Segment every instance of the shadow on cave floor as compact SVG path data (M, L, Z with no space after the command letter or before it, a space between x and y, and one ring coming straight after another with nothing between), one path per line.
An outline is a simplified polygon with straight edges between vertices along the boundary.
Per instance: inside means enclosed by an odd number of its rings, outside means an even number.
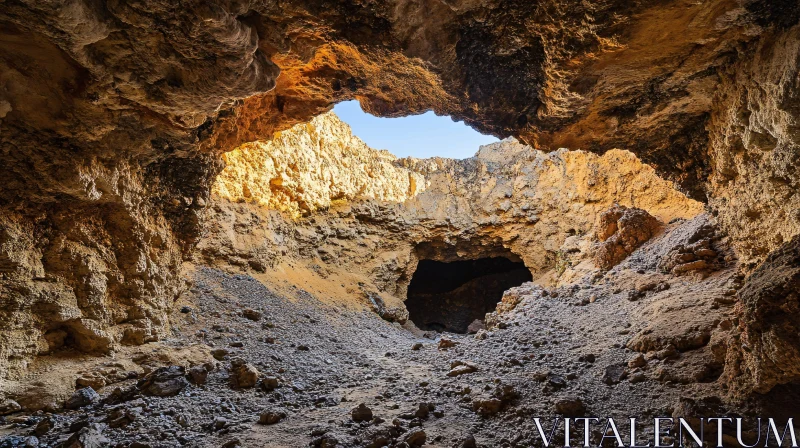
M503 257L495 257L451 262L443 262L431 260L420 260L409 286L406 304L410 318L416 326L423 330L446 331L457 333L465 333L477 331L479 323L471 327L474 321L482 321L486 313L493 311L506 290L532 280L531 273L522 262L515 262Z

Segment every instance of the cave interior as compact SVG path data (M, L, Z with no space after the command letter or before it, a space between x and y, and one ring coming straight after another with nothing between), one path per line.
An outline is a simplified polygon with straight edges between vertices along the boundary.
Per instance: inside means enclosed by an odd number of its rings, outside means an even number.
M473 333L482 328L485 314L493 311L506 290L532 280L531 274L522 261L510 254L508 258L499 256L474 259L464 259L448 262L425 259L419 261L409 286L406 304L411 321L421 329L431 331L446 331L456 333Z

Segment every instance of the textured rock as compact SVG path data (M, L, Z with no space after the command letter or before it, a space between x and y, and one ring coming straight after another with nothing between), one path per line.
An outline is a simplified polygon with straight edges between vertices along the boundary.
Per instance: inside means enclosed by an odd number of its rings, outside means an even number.
M385 151L374 151L351 133L349 127L331 112L314 118L310 122L277 134L270 142L246 144L224 155L226 166L215 182L212 193L228 200L253 202L271 209L286 211L295 217L330 207L334 204L355 199L374 199L402 203L425 189L423 175L392 164L396 158Z
M351 411L351 416L354 422L363 422L372 420L373 416L373 413L371 409L363 403L362 403L355 407Z
M20 411L22 408L19 403L13 400L7 399L3 399L0 403L0 415L7 415L16 412Z
M350 272L366 272L381 291L364 290L365 299L387 320L403 322L408 316L402 304L410 278L420 258L444 261L499 256L523 261L535 278L543 282L556 281L555 268L560 256L577 265L587 254L597 215L616 203L641 208L663 221L692 217L702 212L702 204L688 199L627 151L614 150L601 157L586 152L561 150L547 155L512 140L482 147L473 158L462 160L441 159L400 159L392 163L408 175L395 177L405 191L409 177L418 178L425 189L399 203L364 197L349 198L300 220L288 220L279 212L293 209L295 200L286 195L272 197L271 210L220 200L213 206L207 235L198 245L199 262L214 265L230 265L260 271L294 260L316 255L331 268L349 266ZM303 125L289 131L295 140L305 141L322 128L331 135L307 150L319 151L318 160L342 159L342 148L332 136L349 136L350 129L331 114L315 120L315 127ZM214 191L236 191L242 178L234 174L218 178ZM250 177L264 179L275 175L273 164L251 166ZM358 146L350 157L371 160L390 160ZM279 149L273 141L273 151L285 157L284 166L294 165L292 145ZM328 191L329 183L323 180L322 185L306 184L303 191ZM264 145L248 147L248 152L265 150ZM235 202L248 202L243 196L228 197ZM353 182L370 183L369 176ZM263 160L264 156L250 155L252 160ZM386 186L385 179L376 179L377 184ZM309 158L304 151L298 157ZM310 182L315 177L302 176Z
M567 397L556 402L554 408L556 412L567 417L582 417L586 411L586 407L580 399L576 397Z
M231 361L231 379L234 387L241 388L250 388L255 386L258 382L261 373L252 365L239 358L236 358Z
M63 445L66 448L99 448L108 446L110 442L102 433L102 429L98 424L93 424L79 430L65 441Z
M659 221L644 210L616 205L600 214L595 229L595 234L600 243L593 248L595 252L594 258L596 265L602 269L609 269L616 265L624 259L661 229L662 225Z
M95 390L90 387L86 387L75 392L71 398L65 403L64 407L67 409L77 409L94 403L100 400L100 396Z
M138 387L143 394L161 397L178 395L189 383L185 378L185 369L180 366L170 366L159 368L149 374L139 382Z
M713 161L709 200L710 205L720 211L719 220L722 227L730 236L738 254L744 263L753 266L764 259L767 254L800 233L800 198L795 194L799 180L798 167L800 148L800 132L797 122L800 87L796 81L800 66L800 26L783 30L774 30L761 36L757 43L745 49L739 61L723 72L714 111L709 122L710 136L709 152Z
M259 423L263 425L271 425L275 424L279 422L287 416L286 412L281 409L271 409L265 411L260 414L259 419Z
M790 383L800 378L800 348L795 341L800 328L798 317L800 309L800 235L784 244L770 255L750 276L739 294L745 320L739 324L742 330L741 351L733 351L729 356L726 373L742 392L751 388L761 393L766 393L776 385Z
M204 218L225 220L219 213L207 213L211 186L222 165L221 154L248 142L264 140L327 111L334 102L357 98L367 111L387 117L433 110L500 137L514 136L540 149L571 148L599 152L626 147L697 199L707 200L750 270L799 233L797 95L800 6L795 2L758 0L565 2L561 0L325 2L291 0L284 2L190 2L177 7L168 1L142 0L127 2L40 2L8 0L0 12L0 178L5 182L0 193L0 323L0 373L19 376L31 357L68 346L87 353L107 353L120 344L143 344L168 334L170 304L184 289L179 270L203 233ZM325 190L291 202L298 212L338 197ZM491 164L425 162L431 169L446 172ZM238 261L265 270L280 251ZM463 212L472 205L461 198L441 204L441 212ZM523 260L534 270L553 264L543 255L524 255ZM478 202L518 214L520 209L500 201ZM463 184L441 182L445 186L463 191ZM681 269L705 267L698 261Z

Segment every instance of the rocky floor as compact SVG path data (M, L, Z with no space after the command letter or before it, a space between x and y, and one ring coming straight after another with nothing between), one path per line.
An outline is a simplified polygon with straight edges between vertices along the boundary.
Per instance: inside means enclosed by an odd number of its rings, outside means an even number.
M633 254L627 261L605 274L595 271L570 286L546 289L530 283L508 291L496 314L489 319L492 329L473 335L428 332L382 320L374 312L324 303L298 287L293 294L279 294L253 277L206 268L196 269L191 296L177 306L173 339L154 344L152 350L196 350L182 364L158 367L150 355L138 374L108 367L84 374L81 385L91 388L92 380L103 379L92 389L80 388L61 411L16 414L5 404L0 447L33 446L92 447L96 446L143 447L193 446L342 447L381 446L504 447L539 446L534 416L551 423L554 417L596 416L617 418L625 435L628 416L643 418L727 409L720 378L726 333L734 324L733 308L737 281L734 264L700 276L673 276L657 266L679 239L693 238L699 225L689 223L677 225ZM794 396L783 390L781 401L768 396L772 415L791 408ZM754 399L736 409L743 414L762 411L764 405ZM641 440L652 440L652 427L640 432ZM595 426L590 437L598 443L602 426ZM582 440L582 432L574 431L574 441Z

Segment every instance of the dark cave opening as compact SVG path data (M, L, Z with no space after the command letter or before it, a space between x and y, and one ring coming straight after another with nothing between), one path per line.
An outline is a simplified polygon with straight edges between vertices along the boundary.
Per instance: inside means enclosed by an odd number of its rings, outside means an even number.
M430 260L420 260L409 285L406 303L410 319L421 330L446 331L457 333L468 333L470 325L476 320L483 321L486 313L493 311L506 290L532 280L532 275L521 261L517 262L503 257L473 259L445 262Z

